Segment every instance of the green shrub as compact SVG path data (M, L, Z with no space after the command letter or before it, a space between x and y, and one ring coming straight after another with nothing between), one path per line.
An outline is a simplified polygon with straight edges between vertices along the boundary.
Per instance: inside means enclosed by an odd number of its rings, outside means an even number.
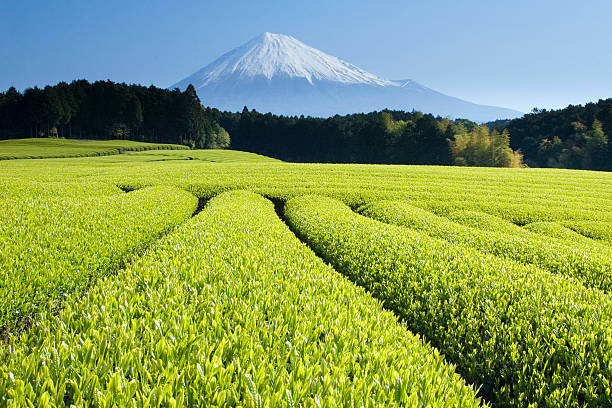
M612 298L598 290L586 288L575 280L447 242L406 228L384 224L355 213L348 207L333 199L315 196L306 196L290 200L285 207L285 216L291 228L321 256L338 270L363 287L401 317L411 331L422 335L457 366L458 371L469 382L480 388L481 392L497 406L521 407L530 405L548 407L607 407L612 397L610 383L612 379Z
M608 291L612 290L612 251L603 251L590 245L571 243L539 235L487 214L471 212L456 212L449 215L461 222L486 229L472 228L436 215L403 201L378 201L361 209L362 214L383 222L403 226L423 232L433 237L440 238L453 243L467 246L481 251L527 263L531 263L556 273L574 277L583 281L586 285Z
M164 232L188 218L197 207L197 199L187 192L171 187L154 187L135 192L97 197L75 195L43 197L22 194L0 201L0 221L2 228L0 235L0 264L2 268L4 282L0 287L0 326L5 331L14 331L30 324L33 314L61 306L62 299L67 295L83 289L100 277L119 267L145 245L158 237Z
M377 301L329 267L296 238L276 214L272 202L249 192L230 192L211 199L202 212L170 234L127 269L93 287L82 302L70 298L56 319L50 316L24 335L23 341L0 345L0 405L71 404L78 406L138 406L349 407L475 407L479 405L474 393L435 350L411 333Z

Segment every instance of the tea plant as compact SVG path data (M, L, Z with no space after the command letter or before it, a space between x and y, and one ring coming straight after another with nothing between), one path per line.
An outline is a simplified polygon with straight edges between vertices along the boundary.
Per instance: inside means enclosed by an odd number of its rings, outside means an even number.
M469 212L452 213L450 216L472 225L487 228L483 230L466 226L416 207L402 201L378 201L362 208L360 213L383 222L407 227L450 242L467 246L492 254L510 258L521 262L534 264L553 272L578 278L590 286L608 291L612 290L612 251L584 244L580 245L575 242L569 243L552 238L547 238L486 214Z
M18 196L0 201L0 220L2 227L0 234L0 268L3 279L0 283L0 326L3 332L18 330L31 324L33 314L43 310L57 309L66 295L81 290L102 276L117 268L146 244L174 226L184 222L196 209L197 199L187 192L171 187L153 187L130 193L98 197L81 196L59 197Z
M612 397L610 383L612 379L612 299L606 294L583 286L574 279L554 274L510 260L482 253L464 246L449 243L403 227L388 225L355 213L346 205L327 197L306 196L290 200L285 207L285 216L292 229L337 270L365 288L403 319L409 329L424 336L458 367L459 372L497 406L544 406L549 407L608 406Z
M49 316L18 341L0 347L0 405L152 406L335 407L341 406L388 407L475 407L480 404L474 393L435 350L409 331L377 301L334 271L303 245L277 216L271 202L250 192L231 192L220 195L209 202L202 212L161 240L157 245L124 271L97 284L81 302L72 297L56 319Z

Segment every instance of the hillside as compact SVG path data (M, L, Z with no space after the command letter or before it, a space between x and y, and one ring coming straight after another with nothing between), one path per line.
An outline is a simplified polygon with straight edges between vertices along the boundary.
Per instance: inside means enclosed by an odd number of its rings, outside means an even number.
M364 163L507 166L508 160L490 160L499 155L486 146L499 144L504 150L512 147L516 165L521 166L521 154L527 166L606 170L612 169L612 149L607 140L612 128L611 104L606 101L554 111L540 111L518 119L491 122L492 132L467 119L450 119L417 111L389 110L324 118L264 114L252 109L230 112L202 106L193 86L188 86L184 92L101 81L90 83L81 80L18 92L13 88L0 95L0 138L19 138L33 136L75 139L114 140L118 139L152 143L180 144L195 148L220 149L229 148L296 162ZM101 149L88 152L84 150L75 151L70 155L107 153L112 150ZM33 152L31 157L66 156L45 151ZM6 147L5 157L13 157ZM461 142L454 143L458 136Z
M126 140L107 140L103 141L83 140L78 140L54 138L29 138L27 139L18 139L0 140L0 160L15 159L42 158L52 158L94 156L112 155L130 151L138 151L160 149L190 149L186 146L171 144L162 144L138 142Z
M154 150L108 156L0 161L0 262L9 285L0 285L0 405L34 404L124 406L133 400L144 405L195 405L202 401L248 405L256 399L265 405L343 406L360 399L372 406L484 406L508 407L528 405L605 407L609 397L612 332L612 235L612 175L602 172L541 169L509 169L427 166L304 164L273 162L236 151ZM255 161L235 162L239 155Z
M528 165L535 167L551 167L602 170L612 171L612 141L610 137L612 133L612 98L592 103L588 103L584 105L571 105L564 109L552 110L537 110L518 119L491 123L492 128L507 129L511 135L510 144L513 149L520 149Z
M147 161L180 160L197 160L211 162L279 162L279 160L253 153L231 150L207 149L190 149L186 146L180 145L148 143L123 140L108 140L104 141L63 139L53 138L33 138L31 139L20 139L0 140L0 160L23 159L63 158L120 155L124 156L118 160Z
M207 149L194 149L190 150L160 150L141 152L137 152L129 154L137 161L146 158L150 158L153 160L197 160L206 162L223 163L280 163L280 160L265 156L253 153L235 150Z

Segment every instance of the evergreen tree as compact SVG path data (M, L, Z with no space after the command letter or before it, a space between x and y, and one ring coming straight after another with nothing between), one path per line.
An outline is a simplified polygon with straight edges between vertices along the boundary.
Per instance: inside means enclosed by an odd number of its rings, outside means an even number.
M566 108L558 110L544 110L537 109L521 118L494 123L495 128L500 130L505 128L509 130L511 137L510 147L521 150L524 154L526 163L533 167L551 167L584 168L603 170L612 170L612 147L609 142L603 143L602 134L596 135L594 140L589 142L589 147L586 147L594 121L598 121L601 126L601 131L606 138L612 131L612 98L584 105L571 105ZM603 151L595 152L598 148ZM596 156L594 161L590 158Z
M82 79L69 84L61 82L54 86L47 86L42 90L38 88L28 89L22 94L11 87L6 93L0 93L0 137L36 137L53 136L98 139L118 138L154 142L182 143L197 147L204 147L209 144L219 147L227 147L229 134L223 131L209 112L202 107L193 86L188 87L183 93L178 90L169 91L151 86L147 88L136 85L117 84L110 81L99 81L91 83ZM211 142L207 142L207 134L215 139Z

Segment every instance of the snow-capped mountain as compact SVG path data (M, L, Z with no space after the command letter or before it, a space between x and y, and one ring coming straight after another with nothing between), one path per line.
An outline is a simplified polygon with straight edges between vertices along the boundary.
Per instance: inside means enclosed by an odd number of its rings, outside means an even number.
M246 106L262 112L290 115L328 116L385 109L417 110L443 116L467 118L478 122L520 116L521 112L509 109L475 104L445 95L410 80L388 80L366 71L338 58L311 47L290 36L266 32L222 56L197 72L172 86L184 90L190 83L194 86L203 104L224 110L237 111Z

